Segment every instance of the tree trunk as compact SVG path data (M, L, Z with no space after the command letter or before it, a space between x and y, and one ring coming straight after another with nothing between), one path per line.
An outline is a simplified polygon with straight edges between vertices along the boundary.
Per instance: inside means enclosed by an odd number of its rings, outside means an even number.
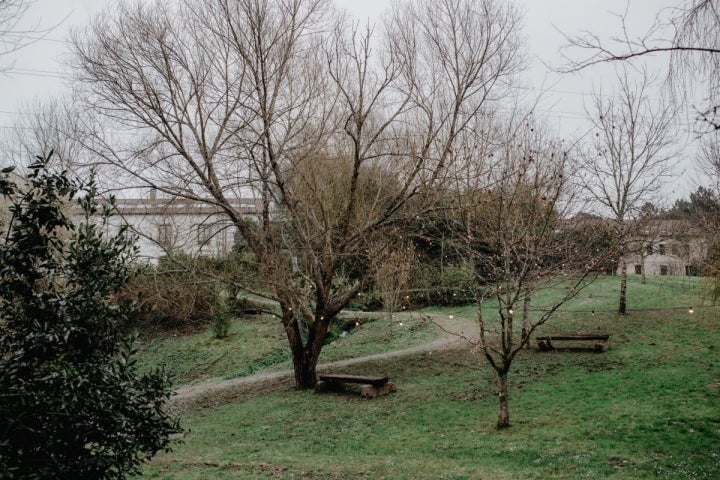
M621 260L621 274L620 297L619 307L618 314L626 314L627 288L627 263L625 260Z
M309 389L314 388L317 382L316 368L327 330L328 322L324 320L312 323L308 328L307 340L303 343L303 337L301 333L299 323L291 309L283 309L283 323L291 349L294 372L295 386L296 389Z
M508 397L508 392L507 371L502 372L498 371L499 403L499 414L497 422L497 429L504 429L510 427Z
M317 383L317 375L316 370L319 353L314 355L310 352L304 350L304 354L298 357L293 354L293 360L295 383L295 389L301 390L314 388Z
M524 342L524 347L528 349L530 344L528 338L530 330L530 313L531 291L529 284L525 287L523 303L523 325L521 335L521 341Z
M308 325L308 339L307 346L303 341L303 336L297 319L291 309L283 309L283 324L292 355L293 364L293 368L295 375L295 389L302 390L315 387L317 380L316 368L320 350L314 348L315 342L311 342L310 339L316 338L315 329L313 325Z
M646 275L645 260L646 258L644 250L645 249L641 250L641 284L646 284Z

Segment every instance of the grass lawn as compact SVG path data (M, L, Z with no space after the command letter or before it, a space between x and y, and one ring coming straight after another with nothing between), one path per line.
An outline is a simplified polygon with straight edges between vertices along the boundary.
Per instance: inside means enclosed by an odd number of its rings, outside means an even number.
M720 478L720 309L707 305L698 295L698 278L652 277L645 286L632 279L628 290L628 316L615 315L618 290L617 279L602 278L560 312L544 332L599 331L610 333L611 349L604 353L566 351L539 353L529 349L517 358L511 371L511 429L496 431L497 400L493 393L493 374L483 359L468 348L437 352L349 367L351 373L384 372L399 386L396 393L368 401L355 394L322 394L292 390L288 381L280 381L184 406L180 413L187 435L172 453L158 455L146 468L143 478L186 479L378 479L500 479L593 478L642 479ZM436 313L473 318L475 307L432 310Z
M233 320L229 337L222 339L215 339L211 327L202 332L182 336L158 335L140 338L137 345L139 354L138 363L141 368L162 365L172 374L176 386L195 383L212 378L236 378L264 371L292 369L289 347L279 319L270 315L259 315ZM434 324L421 315L404 316L402 322L384 313L373 314L348 312L340 317L342 321L357 319L361 325L343 335L341 326L334 327L321 354L320 363L368 355L411 347L428 342L439 334Z

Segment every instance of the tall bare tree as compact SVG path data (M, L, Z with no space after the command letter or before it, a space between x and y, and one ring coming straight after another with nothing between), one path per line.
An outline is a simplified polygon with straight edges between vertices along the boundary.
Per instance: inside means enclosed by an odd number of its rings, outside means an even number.
M477 347L497 374L499 406L497 428L510 427L509 394L509 372L516 357L528 344L535 331L548 322L561 306L580 292L593 279L602 258L608 252L592 249L601 230L597 226L568 220L579 207L577 196L569 174L573 161L568 155L569 144L550 138L528 120L521 125L514 125L503 132L504 141L498 146L481 148L481 158L493 158L492 164L485 164L486 170L470 170L458 183L457 213L455 226L461 234L455 246L474 272L474 290L478 304L479 340ZM560 285L566 286L565 294L546 305L535 305L531 299L539 292ZM497 307L496 314L489 315L482 309L488 300Z
M622 22L622 35L609 39L602 39L598 33L587 32L577 35L567 35L564 51L568 64L565 70L574 71L601 63L621 61L630 61L654 54L667 54L669 61L669 79L681 99L686 91L694 91L687 86L699 83L706 87L705 95L706 105L698 110L699 119L714 132L720 130L720 2L716 0L678 0L676 7L662 9L657 15L655 21L649 30L641 35L628 31L625 25L625 15L621 16Z
M74 36L78 77L87 109L118 127L132 128L135 141L115 142L98 129L88 147L134 183L152 186L167 194L214 205L227 216L256 257L266 285L262 293L279 301L282 321L292 353L297 389L315 386L317 362L330 322L360 291L369 269L353 282L336 282L347 262L369 264L366 258L373 240L401 224L407 216L426 207L425 191L441 183L459 137L484 110L503 97L521 65L517 40L518 14L511 5L487 0L408 1L396 3L378 36L371 28L362 29L337 13L328 0L185 0L176 8L161 2L149 4L120 4L115 14L99 17L90 29ZM243 217L230 200L243 195L257 196L263 207L258 224Z
M610 215L619 249L617 259L620 267L621 285L618 312L626 314L627 294L627 268L626 255L634 243L633 236L638 233L633 231L641 212L641 207L647 202L652 202L662 190L663 182L672 174L671 161L679 152L676 146L675 125L675 107L661 98L653 101L648 98L648 89L651 83L646 75L636 83L630 80L625 71L619 74L619 92L615 95L595 94L588 116L593 126L591 142L581 152L577 178L588 196L595 201L603 215Z

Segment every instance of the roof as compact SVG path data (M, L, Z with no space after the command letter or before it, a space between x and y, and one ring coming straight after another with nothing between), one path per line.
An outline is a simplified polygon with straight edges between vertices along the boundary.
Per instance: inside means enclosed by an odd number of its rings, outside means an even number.
M115 209L119 215L153 215L172 216L195 215L208 215L219 214L224 211L217 203L210 199L204 200L192 200L180 198L115 198ZM246 198L228 199L228 202L232 208L244 215L255 215L260 214L262 206L260 199Z
M159 215L188 215L221 213L223 210L217 203L210 199L198 201L179 198L168 199L164 198L150 199L128 199L116 198L115 202L115 206L119 214L124 215L150 215L154 214ZM262 206L260 199L246 198L228 199L229 204L234 210L239 210L241 214L251 215L260 213Z

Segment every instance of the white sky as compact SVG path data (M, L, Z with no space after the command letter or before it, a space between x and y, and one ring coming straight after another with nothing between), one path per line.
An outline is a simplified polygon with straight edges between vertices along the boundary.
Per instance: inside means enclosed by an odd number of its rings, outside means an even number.
M645 32L660 9L679 2L671 0L515 0L524 13L524 34L531 64L526 77L529 98L534 98L542 85L545 90L537 112L538 116L546 118L548 124L556 129L559 135L570 137L580 135L587 130L584 103L590 104L590 94L602 86L603 93L611 91L614 87L613 69L606 67L592 68L577 74L561 75L548 71L543 62L556 66L563 62L557 51L565 41L558 30L572 34L587 30L594 32L604 39L620 33L620 20L612 13L623 13L628 6L629 29L639 35ZM13 73L0 74L0 134L12 127L26 102L59 94L68 88L63 61L66 56L64 38L70 27L82 25L105 7L111 7L116 0L36 0L26 16L28 22L49 26L64 20L47 38L27 47L12 58L14 65ZM358 18L369 18L371 22L378 20L390 2L386 0L336 0L336 3ZM670 187L671 199L686 195L696 187L698 181L692 172L692 159L684 159L680 164L676 181ZM668 59L661 56L651 60L650 67L661 75ZM0 62L6 63L10 59L2 58ZM684 151L694 152L692 146Z

